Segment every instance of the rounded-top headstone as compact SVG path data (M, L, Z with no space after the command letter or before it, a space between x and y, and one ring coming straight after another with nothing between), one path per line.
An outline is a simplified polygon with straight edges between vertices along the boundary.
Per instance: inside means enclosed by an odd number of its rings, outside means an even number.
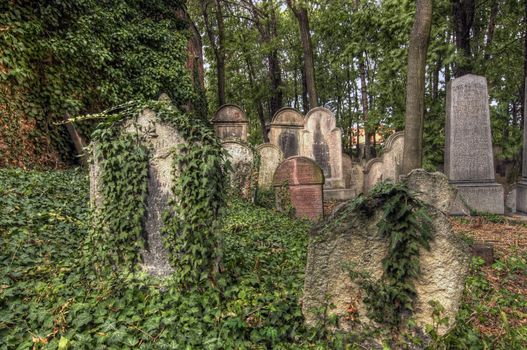
M274 144L280 148L286 158L288 157L300 155L302 147L302 132L304 128L304 119L301 113L294 109L289 107L279 109L273 117L270 125L270 129L268 134L270 143Z
M283 153L278 146L270 143L266 143L258 146L257 149L260 159L259 169L258 176L258 185L260 188L267 189L271 188L273 183L273 176L276 170L279 165L283 160Z
M305 120L305 129L303 132L303 145L301 154L315 160L318 165L322 168L326 179L325 188L335 188L344 188L344 180L342 166L342 133L341 129L336 127L336 119L333 113L329 110L323 107L318 107L309 111Z
M212 120L216 134L221 140L238 139L245 141L247 140L248 126L248 120L246 114L239 106L232 104L227 104L220 107L216 112Z
M304 118L301 113L297 110L293 108L289 107L283 107L276 112L272 119L271 125L297 126L304 127Z

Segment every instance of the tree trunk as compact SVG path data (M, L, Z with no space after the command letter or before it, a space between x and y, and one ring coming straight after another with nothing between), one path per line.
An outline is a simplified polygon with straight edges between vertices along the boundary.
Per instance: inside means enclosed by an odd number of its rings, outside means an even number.
M525 104L526 87L525 84L527 77L527 0L525 0L524 3L524 40L523 75L523 79L521 83L521 87L522 95L520 99L521 103L521 119L520 128L523 128L525 115L525 110L527 107Z
M367 125L368 121L368 116L369 108L367 86L366 69L364 59L364 54L362 51L359 58L359 72L361 84L361 99L363 116L364 126L365 141L364 146L364 158L367 162L371 157L371 136L369 128Z
M463 59L456 68L455 77L459 77L472 72L472 56L470 38L471 40L471 34L470 32L474 21L475 5L475 0L452 0L453 19L454 23L455 42L458 50L462 52Z
M261 127L262 137L265 143L269 142L267 131L267 127L265 118L264 111L261 99L257 98L256 97L255 102L258 116ZM248 71L248 75L250 87L253 95L254 96L256 92L256 87L254 82L255 76L254 69L250 58L246 54L245 59Z
M309 20L307 8L300 4L295 4L293 0L287 0L287 4L294 14L298 21L300 33L300 37L302 44L304 60L303 61L304 70L306 85L309 102L308 110L318 106L318 100L316 90L314 63L314 59L309 24Z
M410 38L408 58L408 67L406 93L405 137L403 156L403 166L402 173L407 174L414 169L422 167L422 151L425 85L425 77L426 59L431 27L432 17L432 0L416 0L417 6L414 25L413 25Z
M215 35L209 18L208 7L208 2L204 1L200 1L202 14L204 21L206 31L209 38L210 44L215 56L216 60L217 89L218 107L226 103L225 93L225 67L224 26L223 15L220 0L214 0L216 9L215 13L217 28L217 35Z

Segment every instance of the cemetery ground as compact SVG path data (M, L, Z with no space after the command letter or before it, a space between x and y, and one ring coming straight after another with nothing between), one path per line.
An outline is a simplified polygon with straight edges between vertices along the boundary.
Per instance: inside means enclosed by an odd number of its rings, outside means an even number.
M368 333L345 335L324 332L322 327L309 329L304 326L300 303L306 258L309 223L289 217L273 210L236 199L229 200L222 222L223 247L222 270L215 289L181 291L171 285L170 280L162 282L144 274L123 274L107 276L86 275L81 268L84 237L90 229L88 176L80 170L34 172L3 168L0 172L0 349L80 348L211 349L305 349L366 348ZM444 337L435 336L433 325L429 330L430 348L447 349L527 349L527 221L496 216L485 216L474 218L453 218L454 230L468 241L481 239L494 242L497 261L486 267L481 259L473 258L456 327ZM410 343L413 337L409 334L401 342ZM440 310L436 321L441 322ZM402 343L391 347L403 348Z

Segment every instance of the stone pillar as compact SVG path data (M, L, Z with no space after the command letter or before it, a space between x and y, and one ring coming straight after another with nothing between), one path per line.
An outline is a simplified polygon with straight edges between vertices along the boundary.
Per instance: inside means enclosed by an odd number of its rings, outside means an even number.
M445 166L445 172L451 185L458 189L458 194L449 212L454 215L469 214L468 208L481 212L504 214L504 194L503 187L495 181L495 177L492 144L487 84L485 77L469 74L449 82L447 89L447 102Z
M522 175L520 180L517 185L516 200L516 211L523 213L527 213L527 126L527 107L525 112L524 110L524 117L523 140L522 165ZM527 92L524 98L527 103ZM525 82L527 88L527 78Z

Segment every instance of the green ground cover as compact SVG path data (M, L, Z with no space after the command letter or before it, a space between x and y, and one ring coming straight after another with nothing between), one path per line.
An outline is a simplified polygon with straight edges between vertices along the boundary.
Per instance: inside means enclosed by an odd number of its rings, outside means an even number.
M263 208L236 200L230 200L223 222L223 255L221 277L216 288L181 291L169 280L163 282L139 273L126 273L104 276L90 276L80 265L84 239L90 228L87 174L78 170L38 172L5 169L0 171L0 349L78 349L123 349L130 348L153 349L312 349L363 348L355 344L361 340L358 335L329 334L318 329L306 329L303 325L300 300L302 290L309 224ZM527 257L518 253L498 261L492 268L484 268L477 259L473 264L457 326L448 336L440 338L431 333L433 348L488 349L496 348L519 349L527 347L527 327L523 321L527 306L525 289ZM503 330L499 332L486 332L482 325L491 316L492 326ZM491 276L500 276L498 283Z

